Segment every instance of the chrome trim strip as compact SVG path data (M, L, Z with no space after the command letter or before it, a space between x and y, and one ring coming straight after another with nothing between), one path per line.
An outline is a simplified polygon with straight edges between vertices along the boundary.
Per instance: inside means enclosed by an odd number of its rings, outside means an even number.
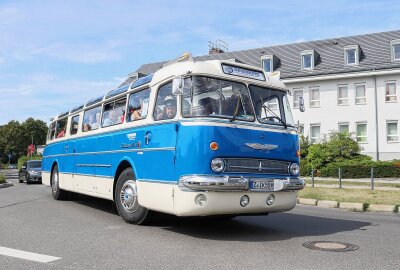
M104 164L76 164L77 167L95 167L106 168L110 168L111 166L112 165Z
M90 174L76 173L70 173L60 172L60 174L68 175L72 175L72 176L76 175L85 176L92 177L103 178L107 178L111 179L115 178L113 176L97 175Z
M277 169L279 170L283 168L271 167L262 167L258 166L256 167L240 166L236 165L232 165L228 167L231 168L246 169L250 169L254 170L253 169L261 171L264 170L272 170Z
M175 185L178 183L174 180L172 181L162 180L146 179L138 179L135 181L142 182L154 183L165 184L171 184Z
M84 155L95 154L107 154L133 152L142 152L161 151L175 151L175 147L162 147L158 148L147 148L139 149L119 150L104 151L94 152L83 152L79 153L63 154L51 155L43 156L43 158L57 157L62 156Z

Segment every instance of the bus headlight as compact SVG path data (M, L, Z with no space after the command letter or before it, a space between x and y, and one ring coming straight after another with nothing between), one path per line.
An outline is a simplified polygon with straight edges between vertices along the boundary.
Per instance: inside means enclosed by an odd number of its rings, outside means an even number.
M222 172L225 168L225 163L223 159L219 158L214 158L211 162L211 168L214 172L218 173Z
M299 165L296 163L292 163L289 168L290 173L294 176L295 176L299 175L300 169Z

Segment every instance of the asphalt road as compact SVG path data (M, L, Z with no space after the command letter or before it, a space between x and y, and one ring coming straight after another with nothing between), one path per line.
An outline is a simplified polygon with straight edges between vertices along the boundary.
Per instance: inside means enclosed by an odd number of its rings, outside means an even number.
M149 226L137 226L124 223L117 213L111 202L84 196L79 196L71 201L56 201L52 199L50 189L41 185L31 185L21 184L13 177L14 186L0 190L0 269L386 269L400 269L400 215L379 213L358 213L337 209L325 209L314 207L298 206L290 212L273 214L268 216L240 217L227 221L211 219L181 218L162 216L154 220ZM344 252L332 252L307 249L301 245L309 241L341 241L359 246L359 250ZM45 263L7 256L1 254L5 248L53 256L60 259Z

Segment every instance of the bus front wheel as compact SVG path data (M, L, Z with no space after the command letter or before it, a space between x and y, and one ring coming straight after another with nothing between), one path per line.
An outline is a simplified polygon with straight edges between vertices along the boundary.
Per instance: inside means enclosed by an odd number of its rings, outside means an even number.
M118 178L115 190L115 201L117 209L119 214L126 222L136 224L141 224L145 222L149 214L147 209L139 205L138 201L138 197L136 183L133 172L131 168L127 168L122 172Z
M52 195L54 199L59 200L63 200L65 199L67 195L67 191L60 189L59 184L59 176L58 165L55 165L52 172L51 177L51 183ZM27 182L28 184L28 179Z

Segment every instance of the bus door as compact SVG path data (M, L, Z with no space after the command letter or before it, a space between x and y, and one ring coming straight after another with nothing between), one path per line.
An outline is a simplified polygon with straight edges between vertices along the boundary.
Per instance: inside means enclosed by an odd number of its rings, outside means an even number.
M109 194L111 192L110 188L112 189L113 182L112 167L112 156L114 155L113 140L113 133L106 133L104 134L100 134L97 136L96 149L99 153L96 157L96 164L95 173L96 177L94 178L94 182L95 192L105 195Z
M95 165L96 163L96 136L90 136L77 139L75 145L75 172L76 176L74 181L75 189L85 191L94 192L94 180L96 169Z

